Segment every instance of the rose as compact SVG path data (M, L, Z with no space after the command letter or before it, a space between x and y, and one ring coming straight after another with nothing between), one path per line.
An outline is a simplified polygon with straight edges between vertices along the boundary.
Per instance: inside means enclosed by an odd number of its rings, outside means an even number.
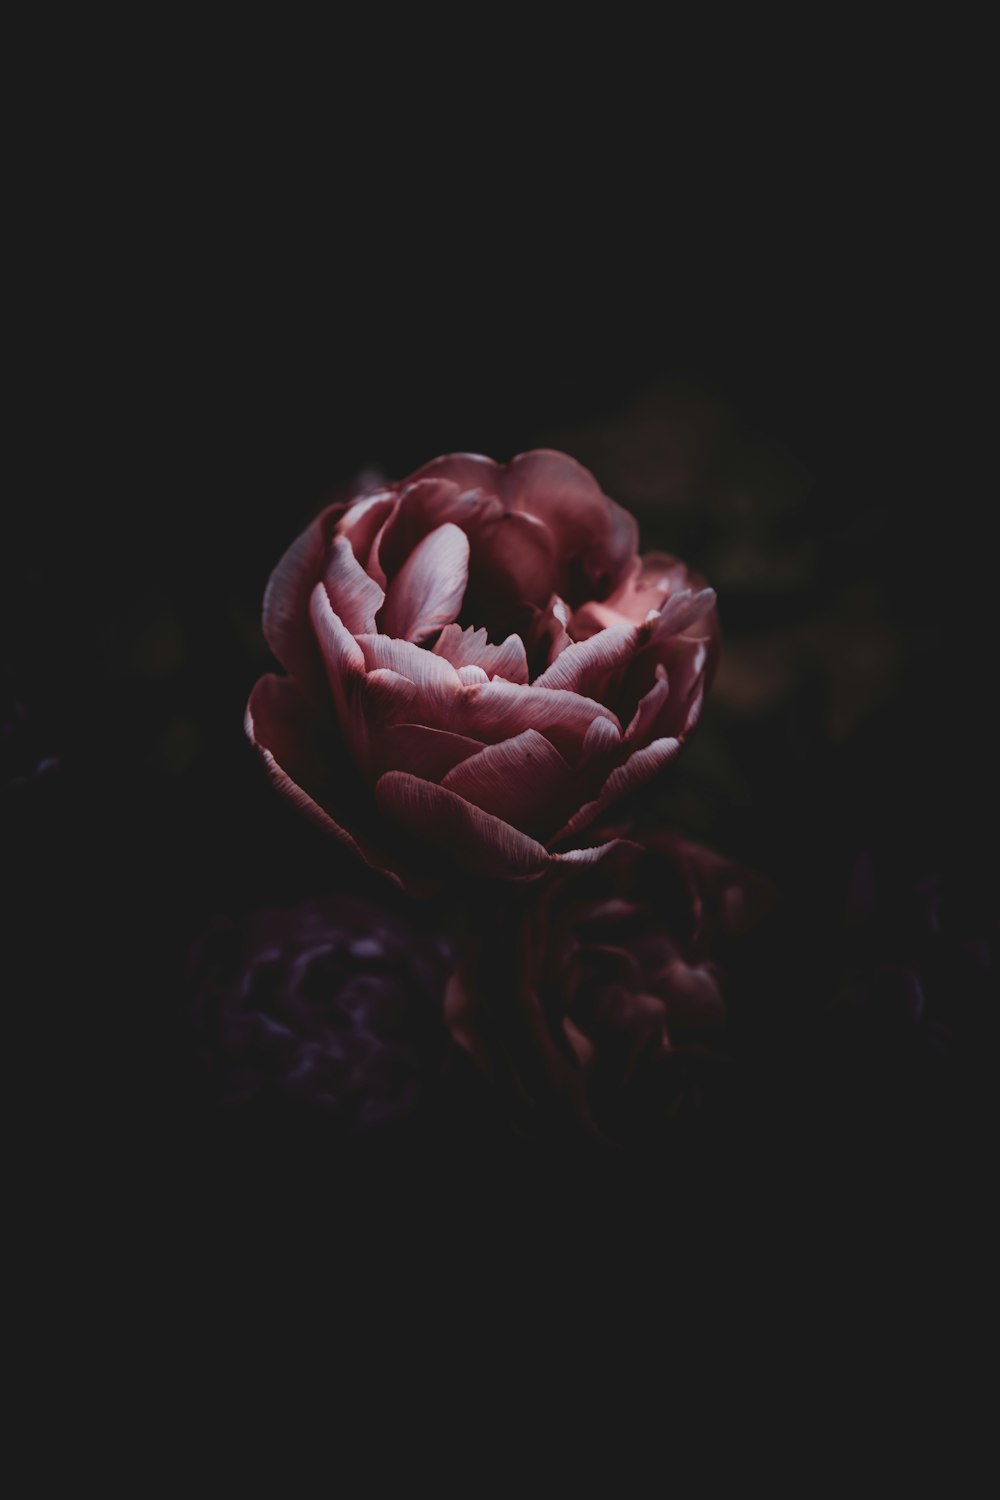
M471 938L446 992L445 1013L454 1035L506 1097L522 1125L594 1125L613 1138L671 1115L726 1059L727 1003L742 937L762 919L773 902L767 879L675 833L660 829L622 843L597 866L555 873L530 900L519 899L515 890L490 910L489 923Z
M469 454L438 458L400 483L325 509L288 550L266 586L263 619L265 637L290 677L264 676L251 695L245 726L279 789L336 838L401 884L418 888L421 876L458 864L476 874L512 879L532 878L553 864L591 862L607 854L608 843L586 848L588 827L615 801L649 781L674 758L697 719L718 646L713 594L671 557L636 555L637 529L632 516L602 494L593 476L564 454L537 450L503 465Z

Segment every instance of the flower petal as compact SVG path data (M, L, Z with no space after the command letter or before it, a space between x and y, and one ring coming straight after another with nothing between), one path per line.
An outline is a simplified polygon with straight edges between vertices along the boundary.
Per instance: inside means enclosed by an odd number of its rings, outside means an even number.
M457 692L461 685L457 672L447 660L417 646L411 642L376 633L357 636L357 643L368 671L387 669L401 675L422 686L436 685Z
M292 680L270 674L259 680L250 695L245 717L245 733L261 755L269 775L279 791L316 824L369 865L386 873L397 885L414 884L390 839L373 837L366 825L374 811L368 791L361 782L346 746L338 735L327 733Z
M375 616L385 601L383 590L372 580L358 561L347 537L342 535L335 538L329 551L323 577L333 610L352 634L376 631Z
M388 636L419 642L455 619L465 592L469 570L469 540L464 531L451 522L436 528L415 547L390 584L380 619L381 630Z
M270 575L264 594L262 622L264 635L271 650L285 669L303 686L313 690L322 683L322 665L309 624L309 608L312 591L322 574L328 541L337 519L346 508L341 502L325 508L293 542Z
M463 868L480 875L511 879L523 879L538 875L551 859L543 846L508 823L478 808L454 792L404 772L388 772L380 778L376 788L377 803L383 812L410 832L452 853Z
M618 720L609 709L580 695L555 689L540 691L531 686L513 684L497 677L491 681L462 689L459 695L444 700L439 693L423 695L419 720L493 744L533 728L544 735L572 765L578 760L587 731L595 718L604 718L620 730Z
M551 826L559 820L554 811L570 789L571 771L565 760L548 740L534 729L529 729L497 744L486 746L475 755L462 761L443 778L442 785L482 809L527 832Z
M515 509L524 509L546 521L555 536L558 555L563 562L568 584L559 591L579 599L611 591L625 574L636 551L638 532L634 517L603 494L594 476L569 456L552 450L536 450L517 456L508 466L501 493L507 505Z
M681 750L681 742L674 738L661 738L634 752L629 759L612 771L596 799L580 808L548 843L552 845L576 834L616 801L653 779Z
M624 670L638 649L640 638L638 629L632 624L619 624L599 632L585 641L572 643L561 652L556 659L534 682L534 688L557 688L579 693L602 701L614 675Z
M372 576L393 578L426 536L445 524L454 524L469 534L481 516L500 513L500 502L477 491L472 492L442 479L418 479L406 483L401 489L397 508L375 539L368 565Z
M399 496L394 489L377 491L355 502L343 516L337 526L337 534L348 538L355 556L363 567L366 563L376 536L393 514L399 503Z
M414 723L397 723L388 725L380 731L378 742L383 762L382 770L403 770L423 779L440 783L447 774L461 762L478 753L484 748L482 742L468 737Z
M446 657L457 669L467 665L481 666L489 677L499 676L511 682L528 683L528 668L524 644L519 635L511 634L498 646L489 644L486 629L469 627L464 630L456 624L449 624L444 629L433 647L434 654Z

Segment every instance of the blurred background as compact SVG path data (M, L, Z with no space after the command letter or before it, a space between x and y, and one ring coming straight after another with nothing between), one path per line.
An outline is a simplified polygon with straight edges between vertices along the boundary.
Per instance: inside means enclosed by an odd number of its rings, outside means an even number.
M241 729L248 690L271 662L259 628L267 573L317 508L368 474L398 479L440 452L479 451L503 460L536 445L564 448L639 518L643 546L676 552L718 589L723 661L697 736L660 791L658 810L685 831L770 876L791 905L779 967L759 971L760 1004L743 1029L785 1080L819 1044L815 1022L860 971L850 945L850 897L866 879L908 934L931 881L956 937L937 969L938 1022L964 1035L962 1059L930 1116L925 1092L906 1116L939 1133L979 1079L981 1007L955 1019L953 999L996 911L988 790L993 764L987 637L992 565L985 518L989 478L977 451L987 406L976 372L976 297L961 274L977 238L956 211L963 185L922 156L855 176L827 150L772 180L768 155L730 148L726 182L703 170L705 152L622 155L571 132L522 171L495 142L467 168L398 137L377 171L348 135L318 173L251 135L237 158L225 130L176 157L167 127L150 137L141 193L125 170L88 180L67 147L64 200L68 221L84 205L108 230L97 251L66 259L44 247L52 300L25 367L42 396L30 479L18 499L5 588L5 807L17 953L37 1000L26 1082L41 1121L54 1090L106 1113L113 1134L139 1119L181 1133L204 1106L189 1007L191 953L213 923L342 888L381 901L375 879L350 868L270 790ZM881 1089L883 1046L863 1005L845 1033ZM953 211L949 258L920 227L941 203ZM807 1093L789 1086L780 1106L787 1125Z

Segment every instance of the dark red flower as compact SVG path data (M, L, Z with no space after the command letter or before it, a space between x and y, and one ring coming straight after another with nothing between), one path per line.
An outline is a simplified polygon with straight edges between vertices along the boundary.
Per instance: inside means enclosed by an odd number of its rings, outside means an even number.
M621 844L597 866L554 875L532 899L509 899L470 944L448 990L445 1013L457 1039L513 1098L520 1112L595 1124L612 1134L639 1106L661 1117L677 1105L698 1066L722 1058L727 1017L725 963L732 945L759 920L772 901L769 884L761 877L676 834L660 831L637 843Z

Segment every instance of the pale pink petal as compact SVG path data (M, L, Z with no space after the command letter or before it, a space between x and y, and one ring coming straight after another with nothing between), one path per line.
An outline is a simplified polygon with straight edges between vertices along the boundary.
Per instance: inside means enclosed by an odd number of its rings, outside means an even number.
M537 689L564 689L602 700L613 676L625 668L638 649L640 638L638 628L629 624L619 624L597 634L586 641L569 644L532 685Z
M532 728L497 744L485 746L478 754L462 761L444 777L442 784L482 809L527 832L551 826L557 821L554 810L567 794L571 773L566 761L546 738Z
M582 749L584 762L620 749L622 745L622 734L617 725L603 718L595 718L589 727L584 738Z
M669 683L669 695L655 722L657 733L682 737L689 732L700 713L705 685L705 677L711 643L698 639L679 636L659 645L657 649Z
M467 492L455 484L441 479L419 479L407 482L401 489L398 507L374 541L368 567L373 576L393 578L423 539L443 524L454 524L467 533L471 532L483 517L501 513L500 501L478 492Z
M388 724L379 734L378 741L383 763L382 770L402 770L430 781L439 782L459 763L483 750L482 741L413 723Z
M687 632L713 609L716 599L715 591L710 588L704 588L696 593L689 589L682 590L670 597L659 612L659 617L653 627L652 638L656 640Z
M457 692L461 685L457 674L450 662L408 641L381 634L357 636L357 644L369 671L387 669L406 677L422 686L436 685Z
M341 502L325 508L289 547L271 574L264 593L262 625L265 637L271 650L288 672L304 686L314 689L322 680L322 667L309 623L310 599L313 590L322 575L327 546L337 518L346 509Z
M383 813L411 833L452 854L463 868L480 875L510 879L529 878L541 872L551 859L543 846L501 819L483 811L452 791L404 772L389 772L381 777L376 788L377 802Z
M318 642L329 680L336 693L337 683L348 677L362 675L365 669L365 658L357 641L333 609L325 585L319 581L312 590L309 608L315 638Z
M485 628L468 627L464 630L456 624L448 624L441 633L433 648L434 653L448 659L457 669L467 665L481 666L489 677L499 676L511 682L528 683L528 670L524 644L519 635L511 634L500 646L490 645Z
M419 642L454 620L460 608L468 580L470 547L467 535L456 525L447 522L430 533L415 547L390 584L380 620L381 631L388 636Z
M340 520L337 527L337 534L346 536L359 563L365 565L377 534L391 517L399 503L399 497L395 489L378 491L355 502Z
M578 833L607 808L624 796L652 780L681 750L681 742L673 738L661 738L635 752L621 765L612 771L596 799L580 808L548 843L555 844Z
M466 665L458 669L458 676L463 685L469 686L479 683L484 683L491 680L483 668L477 665Z
M356 558L349 540L344 536L337 536L329 549L323 577L333 610L352 634L376 631L375 616L385 600L383 590L370 578Z
M595 718L605 718L620 731L620 725L614 714L604 706L579 695L559 690L537 690L533 687L514 684L496 678L489 682L460 689L458 695L445 695L439 691L422 693L419 720L493 744L532 728L545 735L572 765L578 760L587 731Z

